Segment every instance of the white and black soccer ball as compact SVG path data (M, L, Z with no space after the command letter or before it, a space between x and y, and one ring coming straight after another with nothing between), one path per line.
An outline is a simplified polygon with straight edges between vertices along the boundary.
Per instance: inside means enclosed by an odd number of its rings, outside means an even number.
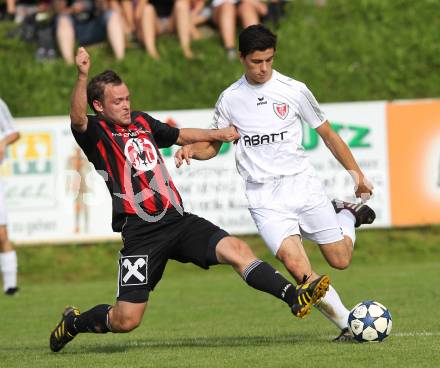
M348 326L355 339L359 342L383 341L390 333L392 328L392 318L390 313L386 307L375 301L363 301L355 306L349 313L348 322Z

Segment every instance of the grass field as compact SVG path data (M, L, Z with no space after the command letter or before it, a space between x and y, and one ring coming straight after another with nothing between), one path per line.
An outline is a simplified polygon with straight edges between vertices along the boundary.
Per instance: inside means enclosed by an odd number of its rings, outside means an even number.
M208 271L200 270L191 265L182 265L170 261L164 277L151 297L150 304L141 327L127 335L80 335L59 354L49 352L48 339L50 331L58 321L60 313L65 304L71 303L85 310L98 303L112 303L115 290L115 255L120 244L104 244L93 246L19 248L21 275L21 294L11 299L0 295L0 367L279 367L440 367L440 313L438 309L440 273L439 227L408 230L376 230L360 232L354 262L347 271L335 271L326 266L313 245L306 245L318 272L329 273L348 307L362 300L373 299L380 301L390 309L393 317L393 334L383 343L361 344L337 344L330 341L338 332L317 310L306 321L293 318L284 303L247 287L227 266L218 266ZM257 237L246 237L258 254L279 268L279 264L270 257ZM74 272L75 263L80 271Z

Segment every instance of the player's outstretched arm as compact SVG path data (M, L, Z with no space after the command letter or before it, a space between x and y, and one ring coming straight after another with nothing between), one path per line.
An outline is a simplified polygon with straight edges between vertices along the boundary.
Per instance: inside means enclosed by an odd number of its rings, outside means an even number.
M178 150L175 155L175 163L178 168L182 165L184 160L189 165L192 158L199 160L207 160L216 156L220 149L223 142L230 142L235 141L241 137L234 126L220 129L198 129L184 128L180 130L179 137L176 144L184 146Z
M316 129L316 130L334 156L351 175L355 183L355 193L357 198L360 198L364 201L368 200L372 194L373 187L366 178L361 170L347 145L337 133L332 128L328 121L326 121Z
M216 156L221 148L222 142L201 142L189 145L186 145L182 147L176 152L174 157L176 166L178 168L182 165L184 161L189 165L192 158L199 160L208 160Z
M186 145L199 142L229 142L237 140L240 137L235 127L231 126L226 128L220 129L206 129L188 128L184 128L180 129L178 138L176 144L183 146Z
M90 57L84 47L79 47L75 59L78 73L77 80L72 94L71 101L70 116L73 129L79 132L84 132L87 128L87 84L88 74L90 67Z

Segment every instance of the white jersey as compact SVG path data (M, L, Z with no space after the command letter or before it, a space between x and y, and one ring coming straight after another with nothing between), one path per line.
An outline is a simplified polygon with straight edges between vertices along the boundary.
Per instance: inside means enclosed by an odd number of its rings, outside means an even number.
M4 101L0 98L0 139L2 139L7 136L13 133L18 131L15 121L14 121L8 108Z
M273 70L271 79L263 84L257 85L249 84L244 75L222 93L217 102L212 127L217 129L235 125L241 137L237 144L236 153L236 162L239 173L248 182L265 182L275 177L288 176L300 173L311 167L302 146L302 120L314 128L319 127L326 119L315 98L305 84L285 76Z

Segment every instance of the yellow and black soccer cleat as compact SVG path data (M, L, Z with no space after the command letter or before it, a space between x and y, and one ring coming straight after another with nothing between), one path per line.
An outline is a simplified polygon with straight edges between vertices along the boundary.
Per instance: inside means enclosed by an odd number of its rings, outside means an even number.
M297 317L302 318L306 317L311 311L312 306L321 300L325 295L328 290L330 282L330 277L324 275L310 283L304 283L297 285L296 290L296 298L294 303L291 308L292 313Z
M62 318L61 320L52 332L50 336L50 348L53 352L57 352L61 350L65 345L73 339L77 335L71 333L66 329L66 325L70 320L75 318L75 317L80 315L80 311L77 307L69 306L64 309L62 314Z

